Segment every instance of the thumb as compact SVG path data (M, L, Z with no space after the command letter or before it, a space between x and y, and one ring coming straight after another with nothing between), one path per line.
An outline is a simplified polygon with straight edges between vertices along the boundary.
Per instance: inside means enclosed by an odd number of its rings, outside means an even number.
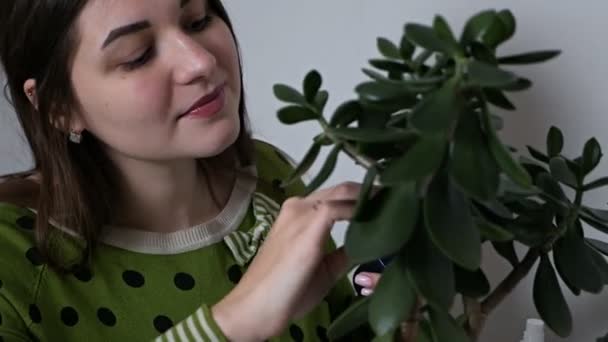
M331 287L340 279L346 274L349 268L349 259L345 251L344 247L340 247L326 255L323 260L328 277L329 282L328 286Z

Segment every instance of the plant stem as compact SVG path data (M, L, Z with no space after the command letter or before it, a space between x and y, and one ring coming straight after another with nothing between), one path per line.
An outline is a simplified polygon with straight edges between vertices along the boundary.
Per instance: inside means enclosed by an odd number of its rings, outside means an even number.
M509 274L481 304L481 313L485 318L490 313L510 294L523 278L525 278L533 266L536 262L540 255L539 250L535 248L531 248L527 253L522 261L514 267L514 268Z
M414 306L411 312L410 317L407 321L401 324L400 339L398 339L402 342L414 342L417 340L419 329L419 323L422 318L422 314L421 310L422 306L422 301L421 297L418 297Z
M378 163L374 160L358 153L356 147L349 143L337 137L331 132L331 128L328 122L323 117L319 117L319 121L326 135L336 144L342 144L343 150L355 163L363 167L368 170L373 167Z
M477 340L484 324L486 317L481 310L481 303L477 299L463 296L463 302L464 312L467 318L465 325L465 329L473 341Z

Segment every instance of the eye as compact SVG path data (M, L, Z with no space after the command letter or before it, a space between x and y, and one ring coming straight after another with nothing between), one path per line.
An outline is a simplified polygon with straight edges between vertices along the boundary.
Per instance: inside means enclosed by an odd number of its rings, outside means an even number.
M128 71L136 69L144 65L152 58L154 51L152 47L149 47L143 54L137 58L128 62L124 63L123 65Z
M212 21L213 17L210 15L206 15L206 16L199 20L197 20L188 25L187 29L193 32L199 32L204 30Z

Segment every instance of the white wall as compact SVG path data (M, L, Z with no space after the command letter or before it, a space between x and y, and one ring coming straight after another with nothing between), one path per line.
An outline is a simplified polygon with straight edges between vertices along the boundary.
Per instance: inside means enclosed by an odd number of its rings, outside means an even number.
M603 109L608 107L604 79L608 74L607 48L604 35L606 31L605 14L608 10L608 2L601 0L544 0L398 0L371 1L367 0L296 1L274 0L234 0L225 2L233 17L244 55L246 84L251 119L256 133L277 144L298 160L306 150L312 137L319 129L313 125L282 126L275 117L279 104L272 95L272 85L278 82L298 85L308 70L315 67L326 77L326 86L331 94L329 110L342 101L353 97L353 87L364 78L359 71L369 57L376 57L375 40L378 35L398 39L404 22L430 23L435 13L441 13L459 30L465 19L475 12L488 8L510 8L519 20L518 35L501 50L505 54L545 48L561 48L565 53L558 60L547 64L517 69L531 78L536 86L526 93L519 94L513 99L519 108L519 112L506 114L505 136L518 147L527 144L542 146L547 129L554 123L565 131L568 151L578 151L589 136L596 136L608 151L607 118ZM531 280L520 285L510 298L491 316L481 341L502 342L519 341L525 318L536 316L531 297ZM568 296L575 319L574 333L567 341L594 341L595 337L608 331L608 295L598 296L584 295L578 298ZM9 119L10 111L4 104L0 109L0 174L25 169L31 166L26 147L18 141L14 121ZM362 172L348 160L342 159L329 185L346 180L361 180ZM485 263L492 281L496 282L510 270L504 262L487 253ZM588 197L588 204L603 208L607 192ZM596 175L608 174L608 163L603 162ZM342 240L344 225L335 230L335 238ZM546 341L563 341L551 336Z
M605 79L608 75L607 47L604 34L608 28L605 19L608 2L600 0L569 1L565 0L443 0L386 0L380 1L358 0L318 0L296 1L274 0L234 0L226 3L233 17L244 55L251 118L256 132L280 146L297 159L305 153L311 139L319 130L314 124L289 127L281 125L276 118L276 110L281 106L272 95L272 85L277 82L299 85L305 73L312 68L317 68L326 79L326 86L331 94L329 108L333 109L337 104L354 96L353 87L365 77L358 71L369 58L377 56L374 43L377 36L385 36L397 40L405 22L431 23L434 14L441 13L459 30L467 18L477 11L488 8L511 8L519 21L518 34L501 50L504 54L556 47L565 51L558 60L545 64L516 69L530 77L536 83L534 88L513 98L520 111L505 115L505 137L516 146L530 144L543 147L546 130L554 123L565 131L567 151L579 151L588 137L596 136L608 152L608 118ZM531 278L519 286L510 298L491 317L480 341L503 342L520 341L525 319L537 315L532 302L532 283ZM574 333L567 341L591 341L608 330L608 293L600 296L568 297L575 318ZM360 180L363 172L344 157L329 184L347 180ZM494 284L509 271L509 267L491 253L486 253L485 265ZM591 195L587 203L600 207L605 207L608 190ZM608 163L603 162L596 175L608 175ZM336 230L335 237L341 241L343 234L343 226ZM546 341L564 341L549 335Z

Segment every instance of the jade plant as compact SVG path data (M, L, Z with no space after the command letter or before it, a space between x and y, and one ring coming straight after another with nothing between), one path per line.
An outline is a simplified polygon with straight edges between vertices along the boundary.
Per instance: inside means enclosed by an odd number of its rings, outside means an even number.
M369 61L372 68L362 69L369 79L356 87L356 98L342 103L332 114L325 112L329 93L322 89L322 76L314 70L305 76L301 90L282 84L274 85L275 96L287 105L278 111L279 121L289 125L311 120L319 123L322 132L311 140L311 147L284 184L292 183L313 166L324 147L330 150L318 173L308 186L309 193L322 185L332 173L340 154L344 153L367 171L355 215L348 228L345 239L345 249L354 266L388 256L392 258L374 294L354 303L330 328L330 336L337 339L362 324L369 324L379 340L454 342L477 340L487 318L520 282L529 275L534 277L532 296L539 315L558 336L568 337L574 322L563 292L598 294L608 282L608 244L584 236L583 224L608 234L608 211L585 206L582 201L586 192L608 185L608 178L587 179L603 157L597 139L589 139L579 157L562 154L564 139L561 131L554 126L548 132L545 152L528 146L526 155L512 147L499 136L503 118L497 113L516 109L509 96L533 86L530 80L505 68L510 66L543 62L558 56L560 51L541 51L505 56L498 53L498 47L512 37L516 30L516 20L509 10L487 10L470 17L458 39L444 18L436 15L432 26L406 23L400 43L378 37L377 45L382 57ZM494 251L512 265L512 270L492 289L480 265L483 244L491 245ZM522 257L515 252L516 243L526 249ZM454 302L462 301L462 312L456 312ZM529 274L537 263L535 274Z

